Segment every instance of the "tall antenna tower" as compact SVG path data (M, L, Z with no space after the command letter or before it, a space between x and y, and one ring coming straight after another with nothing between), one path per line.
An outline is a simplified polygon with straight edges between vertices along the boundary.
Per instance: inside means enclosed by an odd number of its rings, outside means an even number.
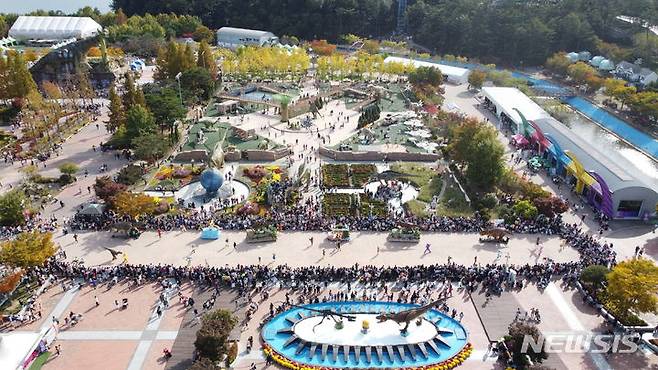
M396 30L397 34L402 35L406 33L406 19L405 15L407 4L407 0L399 0L398 2L397 21L397 28Z

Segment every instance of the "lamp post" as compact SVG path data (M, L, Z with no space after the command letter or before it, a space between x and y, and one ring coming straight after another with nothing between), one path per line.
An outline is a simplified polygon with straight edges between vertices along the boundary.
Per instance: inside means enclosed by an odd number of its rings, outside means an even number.
M182 77L182 72L179 72L175 77L178 83L179 95L180 102L183 107L182 94L180 79L181 75Z

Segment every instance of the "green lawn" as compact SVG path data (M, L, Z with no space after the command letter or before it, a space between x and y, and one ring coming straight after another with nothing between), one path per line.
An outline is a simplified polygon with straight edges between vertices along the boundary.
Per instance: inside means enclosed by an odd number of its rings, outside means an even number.
M224 140L222 147L234 146L239 150L262 149L272 149L280 146L272 142L263 137L258 135L253 140L244 141L234 135L230 124L223 122L219 122L212 125L213 131L205 131L205 125L202 123L195 124L190 130L185 144L182 150L195 150L204 149L211 153L219 140ZM200 130L204 130L205 142L199 145L196 144L196 135Z
M48 350L38 356L33 362L29 368L29 370L40 370L45 364L48 360L50 358L51 354Z
M448 179L449 182L437 208L437 214L445 216L472 216L473 211L456 183L452 179Z
M440 175L430 168L422 164L410 163L396 163L391 166L391 170L407 174L412 176L402 178L419 187L419 193L418 200L424 202L430 202L433 196L438 194L440 192L442 185L442 180Z
M423 202L416 200L412 200L408 202L405 205L412 214L419 217L423 217L427 216L426 206L427 204Z

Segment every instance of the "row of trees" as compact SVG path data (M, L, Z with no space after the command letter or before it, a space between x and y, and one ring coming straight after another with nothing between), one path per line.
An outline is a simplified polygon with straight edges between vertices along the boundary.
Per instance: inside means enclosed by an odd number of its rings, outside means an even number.
M418 0L408 8L407 15L409 30L416 41L435 50L451 53L477 57L486 60L498 61L516 64L520 61L525 64L540 65L554 52L560 50L595 50L601 39L607 40L614 36L615 17L620 14L636 15L650 18L650 9L656 10L656 0L629 1L611 0L588 1L584 0L558 1L538 1L488 0L482 1L460 0L447 1L439 0Z
M298 78L305 75L310 65L310 58L303 48L292 49L291 51L282 48L272 47L261 48L251 47L239 48L235 53L225 49L220 52L222 72L228 76L243 78L249 76L254 77L278 79L288 76L292 78Z
M339 35L350 33L378 36L390 34L394 30L397 2L381 0L359 0L305 1L307 2L292 1L258 0L231 1L223 0L191 0L185 1L159 0L134 1L130 0L113 0L114 9L122 8L128 15L149 13L154 14L164 13L189 14L198 16L205 25L215 29L228 25L236 27L264 29L280 35L295 35L306 40L319 39L337 40Z
M174 89L178 88L178 78L180 81L180 86L183 100L193 103L210 98L216 86L215 81L218 72L214 54L206 42L202 41L196 51L188 42L184 45L172 40L165 46L159 49L156 64L156 72L154 77L157 81L156 88L165 88Z
M415 70L413 65L394 62L388 63L384 63L384 57L381 55L374 55L363 52L359 52L351 57L336 53L328 56L322 56L317 59L317 76L321 79L328 79L345 78L360 79L374 76L374 74L381 74L398 75L407 74Z

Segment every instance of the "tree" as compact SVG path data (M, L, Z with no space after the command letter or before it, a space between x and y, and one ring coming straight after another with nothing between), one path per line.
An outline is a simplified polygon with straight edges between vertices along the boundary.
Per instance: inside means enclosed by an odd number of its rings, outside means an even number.
M488 193L501 180L504 170L503 157L504 149L498 140L496 131L492 128L474 119L466 119L450 130L450 142L449 149L451 154L451 158L465 166L466 166L466 176L470 185L477 189Z
M493 129L488 127L476 134L467 162L466 176L470 185L479 190L487 192L491 190L499 181L502 176L504 168L503 160L504 150L503 145L498 141L497 132Z
M208 28L208 27L202 25L197 27L193 34L193 39L198 42L203 42L212 43L215 35L213 31Z
M38 231L23 232L14 240L7 241L2 244L0 251L0 263L17 268L27 268L40 266L55 253L55 246L52 240L52 233L48 232L44 232Z
M532 220L538 215L538 211L536 207L528 200L518 200L512 208L516 215L521 218L527 220Z
M95 194L106 202L109 202L112 198L118 194L127 190L127 186L123 184L115 182L108 176L102 176L96 178L95 182L94 187Z
M73 175L79 171L79 167L74 163L70 162L67 162L60 165L59 169L62 174L60 177L60 184L68 184L76 180Z
M568 206L561 198L553 196L548 197L538 197L533 200L534 205L537 209L539 213L544 215L548 217L552 217L558 214L562 214L568 210Z
M193 98L197 100L202 100L209 99L215 91L215 83L209 71L206 69L199 67L194 67L183 72L180 79L181 88L186 99Z
M658 122L658 92L652 91L644 91L630 96L627 104L632 113L644 121Z
M607 275L611 272L606 266L598 265L590 265L582 270L580 275L580 279L585 283L589 284L597 291L603 287L603 285L607 280Z
M468 78L468 82L471 87L479 90L483 85L485 81L487 75L484 71L477 69L471 71Z
M66 163L61 164L58 168L62 174L70 176L72 176L79 171L79 166L74 163L70 162L66 162Z
M637 258L618 263L607 276L607 282L606 299L616 316L622 320L627 319L634 314L647 313L658 313L658 268L653 261L642 258Z
M140 105L135 105L128 110L126 118L126 134L133 144L134 145L140 136L156 132L157 127L153 115L144 107Z
M145 103L143 95L140 88L135 85L133 74L130 72L125 73L125 78L124 89L125 91L122 97L123 101L124 109L129 109L137 105L145 107Z
M191 366L188 370L214 370L218 368L216 364L211 360L207 358L201 357L196 360Z
M373 40L367 39L369 40L365 40L363 46L363 50L370 54L375 54L379 53L380 49L380 44L377 40Z
M116 181L121 184L128 185L132 185L136 183L141 180L144 173L144 171L142 167L133 164L129 164L120 170L116 177Z
M25 194L21 190L15 189L0 196L0 225L5 226L15 226L24 224L25 220L24 211L28 204Z
M155 78L159 80L174 79L177 74L187 71L196 64L193 51L190 44L182 45L171 39L167 44L166 47L159 50L156 62L157 69L156 70Z
M37 91L37 87L28 69L27 64L22 54L12 50L11 50L6 53L6 70L8 78L5 82L6 93L9 98L23 98L33 91Z
M414 71L409 73L408 79L411 84L416 85L427 85L437 87L443 84L443 76L438 68L428 67L417 67Z
M567 72L568 76L572 78L576 83L581 84L585 84L587 81L587 79L594 75L598 75L595 69L589 65L583 62L578 62L571 65L567 68Z
M553 55L547 59L545 65L548 70L559 75L566 76L569 67L572 63L565 52L558 52Z
M328 40L313 40L310 44L311 49L317 54L323 56L327 56L331 55L335 52L336 48L336 45L331 44L326 41Z
M168 148L168 141L161 135L153 133L140 135L139 139L134 144L135 156L139 159L152 163L161 158L165 155Z
M544 345L542 345L541 350L537 352L533 346L528 346L527 351L522 351L524 342L528 336L532 337L538 343L542 335L538 328L533 324L529 324L519 321L514 321L509 327L509 335L504 337L504 341L512 358L507 358L508 354L502 351L503 360L509 361L513 364L515 369L524 370L531 370L530 363L537 363L549 357L545 351Z
M202 358L207 358L213 361L220 361L224 355L228 353L227 339L237 322L236 318L232 316L231 312L226 310L217 310L205 314L202 318L202 325L197 333L197 337L195 343L196 348Z
M59 100L57 99L62 99L63 95L61 90L59 86L55 83L48 81L44 81L42 84L42 88L46 96L50 99Z
M213 79L217 77L217 67L213 53L208 43L204 40L200 42L198 51L197 52L197 57L196 66L201 67L208 70Z
M624 105L628 103L631 98L637 91L636 87L632 86L627 86L626 82L622 80L613 78L607 78L604 82L605 90L605 94L618 100L622 103L620 109L623 109Z
M115 132L117 129L125 124L125 112L123 104L121 98L117 93L114 85L111 85L109 92L109 119L106 124L109 132Z
M147 90L145 94L148 109L151 111L157 123L161 128L161 132L168 131L170 136L171 137L175 128L175 122L184 118L187 110L182 106L177 92L172 88L154 88L151 90Z
M125 24L126 23L127 23L128 18L124 12L122 8L118 8L116 12L116 24L120 26Z
M118 214L130 216L131 218L135 219L139 216L153 214L157 206L153 198L147 195L140 193L133 193L126 191L117 194L114 198L113 205L112 203L113 208Z
M0 280L0 294L7 294L13 292L14 290L20 282L23 275L23 271L19 270L4 276Z

